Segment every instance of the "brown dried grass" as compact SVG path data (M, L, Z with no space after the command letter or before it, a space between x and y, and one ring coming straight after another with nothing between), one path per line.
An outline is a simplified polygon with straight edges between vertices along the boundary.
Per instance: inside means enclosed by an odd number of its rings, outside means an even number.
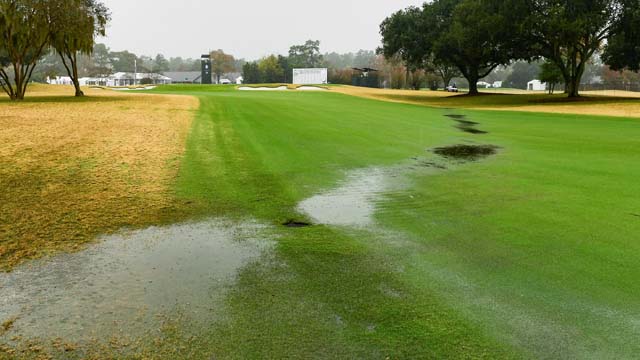
M606 116L623 117L640 117L640 93L621 91L606 91L582 92L584 97L577 101L570 101L559 94L550 96L542 92L534 92L516 91L508 89L502 90L488 90L481 96L472 97L440 91L421 91L363 88L348 86L336 86L331 88L332 91L354 96L392 102L446 108L460 108L484 110L514 111Z
M72 89L62 86L37 86L32 88L27 101L19 103L0 101L0 224L0 269L10 269L25 259L39 257L62 251L72 251L91 241L98 234L117 230L123 227L136 227L166 221L177 209L171 190L193 115L200 102L193 97L118 93L109 91L87 89L88 98L79 100L71 97Z

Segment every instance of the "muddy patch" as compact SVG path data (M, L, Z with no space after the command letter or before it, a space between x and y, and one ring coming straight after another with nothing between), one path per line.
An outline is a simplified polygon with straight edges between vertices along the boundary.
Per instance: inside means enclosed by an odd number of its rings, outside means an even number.
M161 326L159 317L178 312L188 317L190 325L222 316L222 297L240 268L258 259L272 244L264 239L265 226L250 222L239 224L221 220L204 221L161 228L155 227L128 233L103 237L99 244L83 252L58 256L33 262L7 274L0 274L0 322L12 321L5 335L45 339L54 337L76 342L92 339L107 339L118 335L141 336L149 329L156 329Z
M445 116L457 122L456 128L467 133L478 135L483 134L487 134L488 132L481 130L475 127L481 124L468 120L466 115L454 114L447 114Z
M289 220L281 225L290 228L301 228L308 227L312 226L312 224L308 222L293 220Z
M460 144L432 149L434 153L439 155L448 159L467 161L474 161L497 154L499 147L492 145L473 145Z

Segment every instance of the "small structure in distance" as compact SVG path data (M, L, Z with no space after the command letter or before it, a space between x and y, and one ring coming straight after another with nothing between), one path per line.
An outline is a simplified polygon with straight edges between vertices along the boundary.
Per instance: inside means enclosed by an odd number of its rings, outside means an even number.
M527 84L527 90L530 91L546 91L547 87L547 84L540 81L540 80L534 79L536 80L529 81Z
M378 70L371 68L366 67L364 68L351 68L355 71L352 77L352 86L375 88L379 88L379 78L377 74Z
M293 84L304 85L309 85L328 84L328 68L301 68L299 69L293 69Z
M172 79L161 74L153 73L139 73L119 72L108 76L96 77L84 77L79 79L80 86L106 86L110 87L129 86L144 84L164 85L165 84L172 84ZM58 76L60 77L47 78L47 83L55 85L71 85L72 83L70 78L66 76Z
M163 74L171 79L173 84L200 84L202 75L200 71L183 71L179 72L166 72Z
M212 62L211 57L209 54L205 54L201 56L201 84L212 84Z

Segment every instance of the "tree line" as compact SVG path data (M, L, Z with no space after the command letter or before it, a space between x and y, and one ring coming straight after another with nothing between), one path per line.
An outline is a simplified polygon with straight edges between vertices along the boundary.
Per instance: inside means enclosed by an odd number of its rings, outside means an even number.
M90 54L93 50L96 36L105 34L106 26L110 19L110 11L100 0L0 0L0 86L12 100L22 100L37 64L44 54L50 50L54 51L59 57L68 75L73 81L76 96L83 96L78 80L78 62L80 54Z
M579 96L579 86L588 64L599 52L603 61L610 69L638 71L640 67L640 0L435 0L418 7L410 7L393 14L381 24L380 31L383 38L383 46L377 50L387 58L400 58L410 72L425 69L440 74L445 84L459 74L468 81L470 94L478 94L477 82L497 69L516 60L532 61L544 60L544 75L556 80L561 79L570 98Z

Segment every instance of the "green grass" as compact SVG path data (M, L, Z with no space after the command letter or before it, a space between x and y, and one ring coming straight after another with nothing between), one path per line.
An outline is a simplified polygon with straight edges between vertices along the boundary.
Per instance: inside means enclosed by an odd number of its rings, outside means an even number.
M276 225L290 218L302 216L294 211L298 201L333 186L351 169L403 164L413 157L433 157L427 149L470 141L501 146L499 155L479 162L449 165L447 170L408 173L413 182L407 190L387 194L376 217L385 231L374 232L325 227L277 230L278 245L274 256L243 270L227 301L231 310L225 322L211 329L202 346L222 358L594 358L633 358L640 350L637 340L640 335L640 209L639 122L633 119L507 112L464 111L487 135L461 133L444 114L456 111L374 101L330 93L269 93L233 91L233 87L169 86L153 91L192 94L201 99L201 109L193 126L176 189L177 197L198 203L202 215L252 217ZM394 296L380 289L393 289Z

